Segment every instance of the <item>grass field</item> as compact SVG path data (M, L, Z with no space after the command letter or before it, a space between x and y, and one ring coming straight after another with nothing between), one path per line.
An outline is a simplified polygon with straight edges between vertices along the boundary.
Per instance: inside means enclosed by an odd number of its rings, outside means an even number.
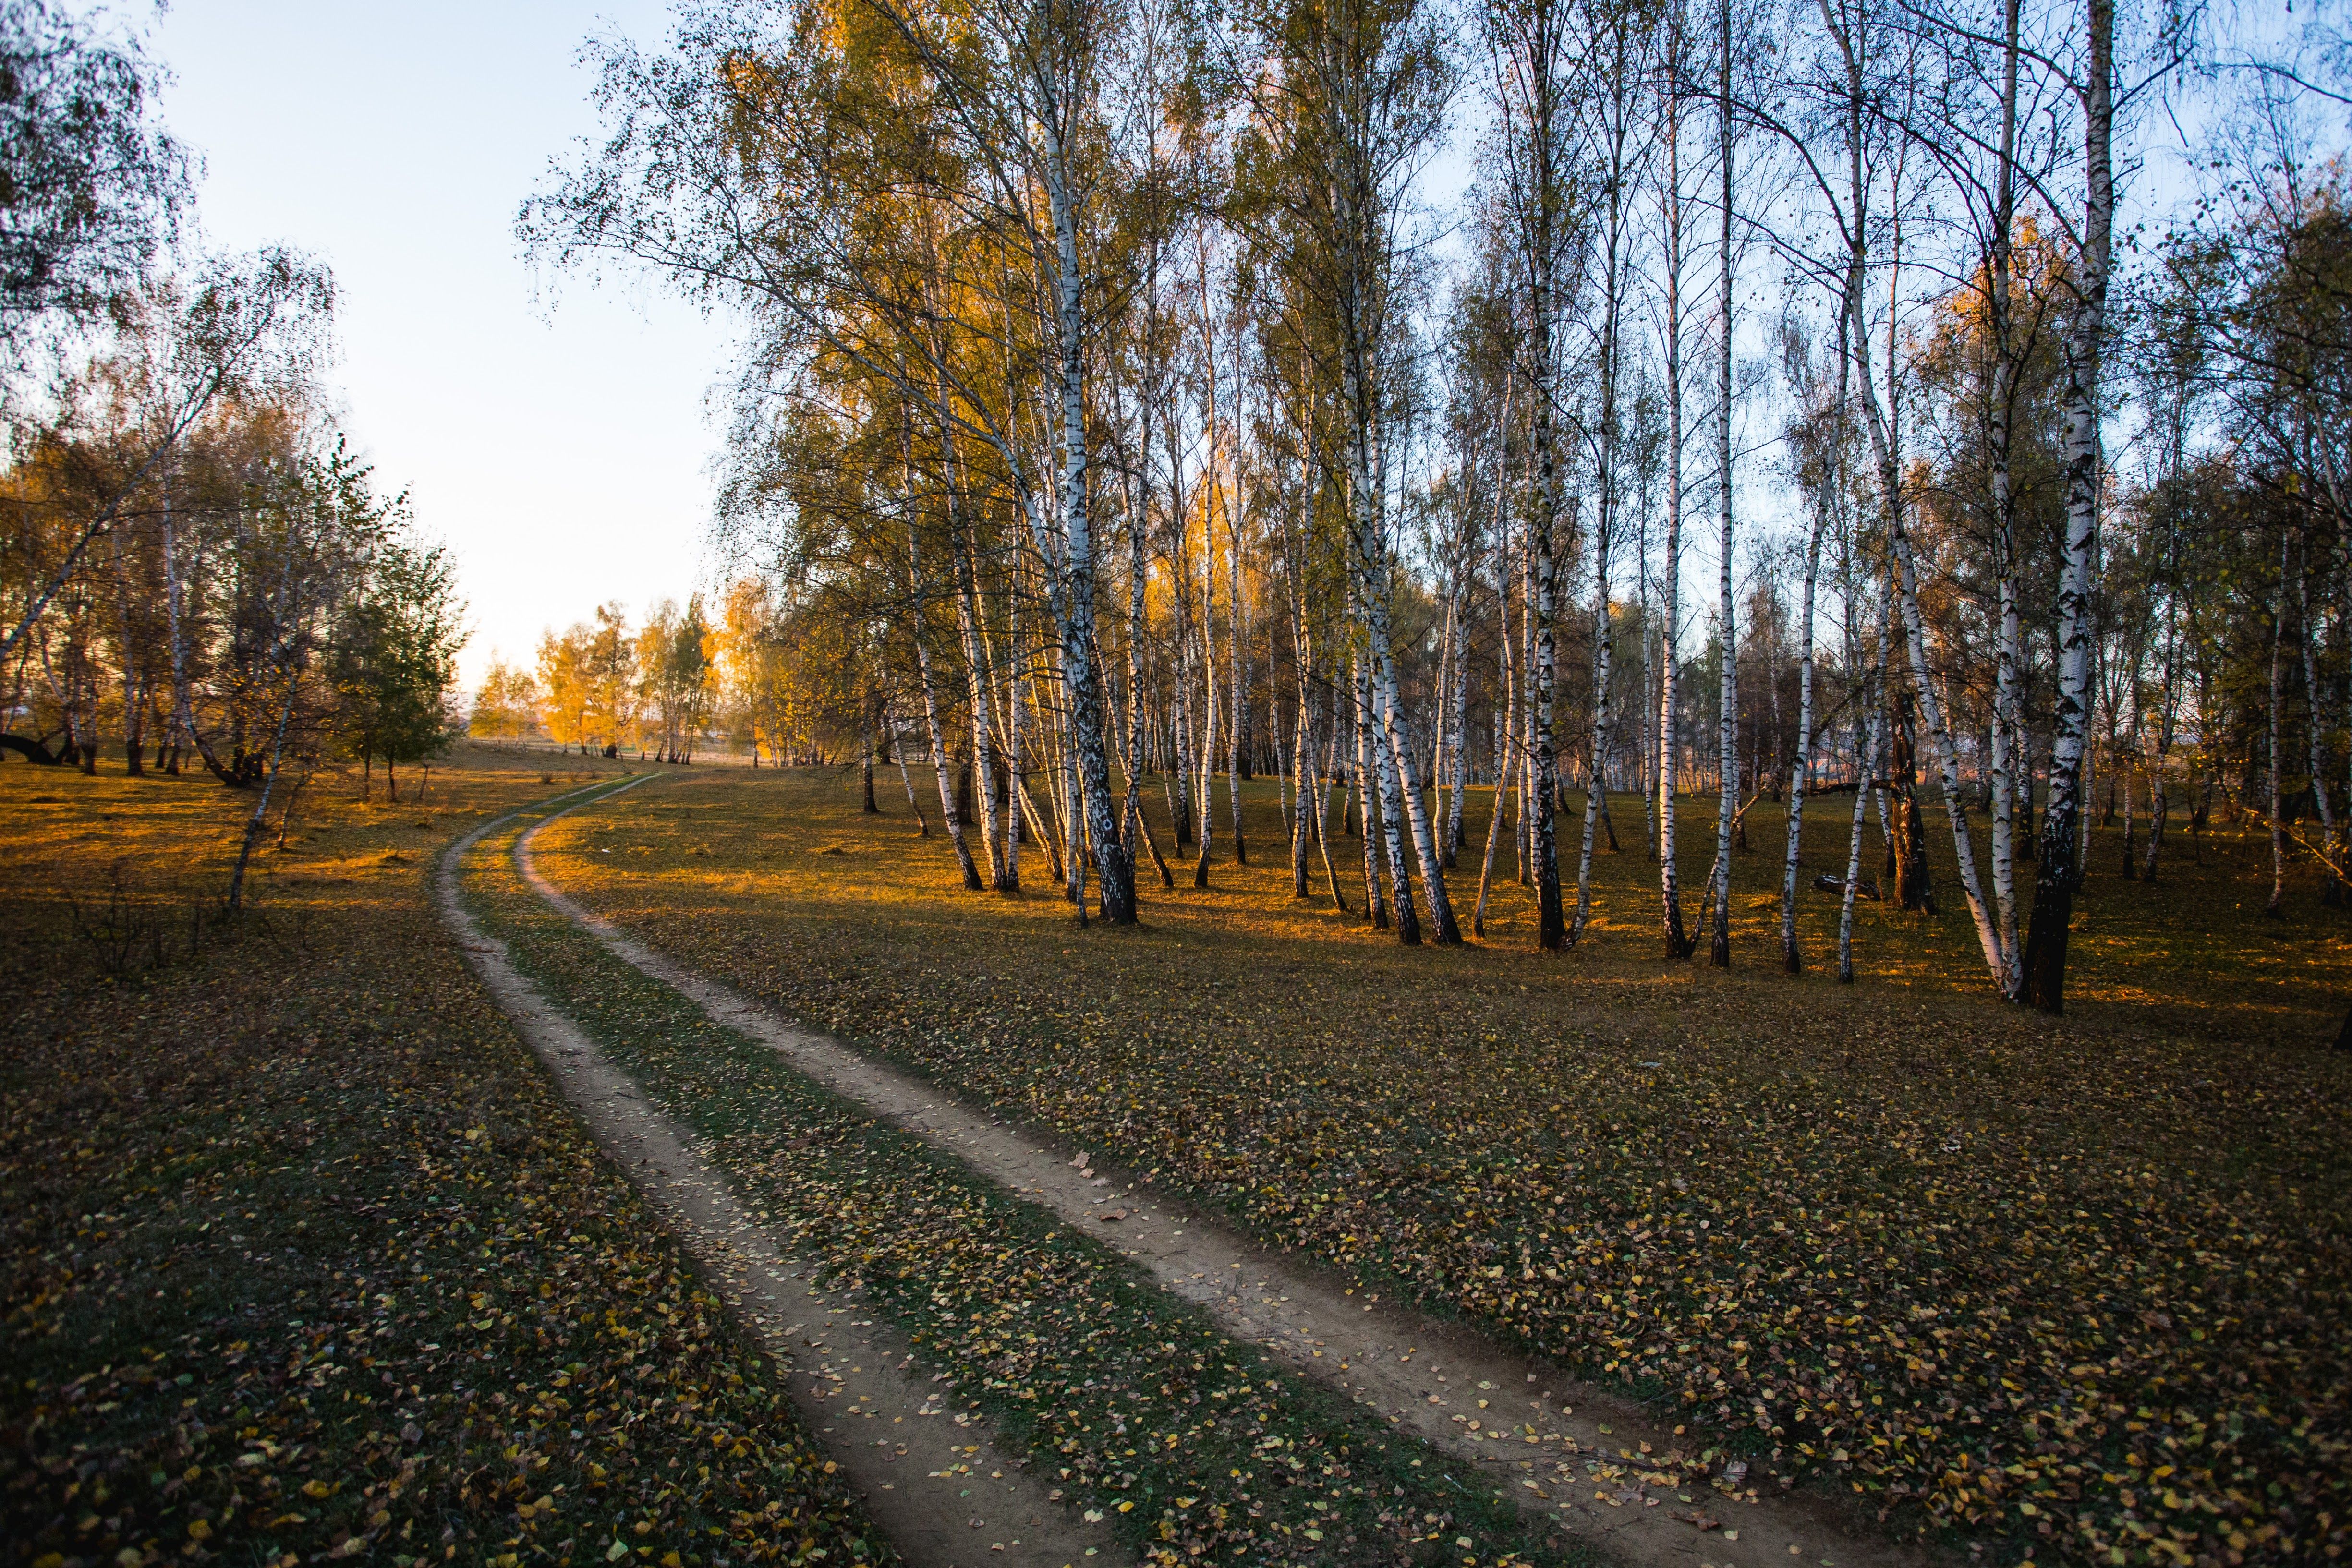
M1318 902L1294 904L1270 786L1252 793L1253 867L1216 863L1213 889L1161 891L1147 868L1142 930L1077 932L1033 846L1023 898L962 893L943 839L914 840L902 796L865 818L849 775L697 770L550 829L541 861L555 880L677 955L807 1018L1189 1188L1261 1235L1533 1347L1851 1490L1895 1531L1950 1531L2005 1555L2102 1563L2333 1561L2352 1544L2346 1348L2349 1062L2327 1051L2352 976L2346 913L2324 909L2305 872L2284 923L2260 918L2268 847L2255 835L2177 833L2158 886L2112 877L2120 845L2095 834L2068 1017L2055 1021L1990 1000L1937 830L1943 913L1925 918L1865 905L1853 988L1827 976L1835 899L1806 895L1807 975L1777 971L1778 824L1751 819L1758 852L1738 858L1734 969L1664 964L1651 936L1651 868L1638 853L1602 858L1597 931L1572 954L1532 954L1526 895L1505 883L1483 947L1406 950ZM1845 801L1832 798L1809 844L1809 872L1843 868ZM1702 801L1685 815L1686 878L1704 873L1713 825ZM1638 841L1639 802L1618 800L1620 832Z
M0 766L0 853L8 912L0 954L13 1019L0 1059L0 1230L7 1263L0 1339L0 1561L51 1568L190 1563L887 1563L891 1557L772 1384L775 1372L730 1322L635 1192L602 1159L431 915L425 881L439 848L491 812L541 794L543 760L461 755L418 801L359 807L348 784L312 791L286 849L262 857L251 916L224 924L215 906L246 800L199 778L139 779Z

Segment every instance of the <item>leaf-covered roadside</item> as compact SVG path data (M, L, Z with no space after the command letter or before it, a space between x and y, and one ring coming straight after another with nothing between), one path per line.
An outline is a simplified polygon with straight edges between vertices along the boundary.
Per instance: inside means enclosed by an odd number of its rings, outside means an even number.
M44 1568L194 1563L888 1563L892 1558L774 1387L773 1376L628 1185L608 1166L430 919L421 874L385 874L341 901L268 917L193 961L122 982L20 973L14 993L23 1019L0 1058L0 1199L8 1263L0 1353L0 1560Z
M897 1320L965 1408L983 1411L1051 1469L1061 1490L1153 1562L1418 1563L1570 1563L1582 1555L1560 1537L1538 1538L1507 1500L1465 1479L1433 1449L1218 1332L1203 1312L1168 1295L1108 1248L999 1190L919 1139L887 1127L787 1068L771 1048L714 1024L677 993L621 963L538 900L514 874L504 839L487 842L468 868L468 896L513 956L664 1111L703 1134L712 1158L762 1216Z
M618 805L591 843L644 852L548 858L559 878L688 962L860 1043L1187 1187L1255 1232L1477 1322L1858 1496L1894 1525L1954 1528L2023 1554L2089 1563L2337 1561L2352 1543L2352 1250L2344 1229L2352 1071L2314 1054L2050 1026L2019 1012L1768 976L1651 977L1607 956L1412 952L1370 938L1298 939L1271 926L1288 890L1222 866L1214 895L1162 894L1147 931L1083 938L1047 901L963 902L893 821L860 822L847 795L808 779L708 781L660 806Z

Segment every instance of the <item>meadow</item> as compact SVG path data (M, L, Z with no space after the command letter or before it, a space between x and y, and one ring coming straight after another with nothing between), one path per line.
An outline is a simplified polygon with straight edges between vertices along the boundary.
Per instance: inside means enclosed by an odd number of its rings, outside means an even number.
M2291 888L2290 920L2263 919L2266 841L2228 826L2174 835L2158 883L2119 879L2120 835L2095 831L2070 1011L2060 1020L1996 1003L1980 979L1941 827L1937 916L1863 906L1854 986L1828 974L1836 899L1805 894L1806 973L1779 972L1777 822L1736 863L1733 967L1661 959L1642 854L1601 857L1595 929L1570 954L1531 952L1531 904L1504 873L1482 946L1408 948L1320 900L1295 901L1271 784L1251 789L1248 868L1217 855L1209 891L1146 883L1141 929L1078 929L1033 845L1022 896L962 892L939 824L918 838L900 796L866 816L848 772L695 770L551 826L540 862L560 885L669 953L855 1042L1116 1157L1352 1279L1399 1291L1776 1458L1899 1533L2074 1562L2333 1560L2349 1542L2346 1392L2347 1060L2329 1050L2346 996L2347 924L2307 874ZM1843 866L1844 819L1822 811L1806 873ZM1704 802L1687 802L1685 844L1712 844Z
M184 1563L636 1562L656 1568L718 1563L897 1561L773 1385L777 1375L625 1179L604 1160L432 916L426 882L438 848L487 816L620 765L463 752L402 803L357 801L355 781L325 780L306 797L284 847L266 849L243 919L226 917L218 903L248 799L200 778L0 767L0 854L9 910L0 956L15 1020L0 1059L0 1243L7 1260L0 1333L0 1561L40 1568Z

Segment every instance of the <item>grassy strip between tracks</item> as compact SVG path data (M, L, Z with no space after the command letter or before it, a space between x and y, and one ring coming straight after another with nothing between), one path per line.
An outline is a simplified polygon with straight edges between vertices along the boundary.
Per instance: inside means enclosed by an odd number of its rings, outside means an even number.
M1581 1553L1557 1535L1532 1533L1510 1502L1433 1449L1219 1332L1202 1311L1171 1297L1114 1250L971 1174L951 1156L890 1127L793 1071L768 1047L710 1021L688 999L624 964L531 894L512 868L507 834L478 848L467 872L468 900L528 971L667 1113L699 1132L742 1197L837 1280L859 1285L974 1407L1030 1449L1075 1505L1103 1517L1150 1561L1500 1563L1574 1562Z

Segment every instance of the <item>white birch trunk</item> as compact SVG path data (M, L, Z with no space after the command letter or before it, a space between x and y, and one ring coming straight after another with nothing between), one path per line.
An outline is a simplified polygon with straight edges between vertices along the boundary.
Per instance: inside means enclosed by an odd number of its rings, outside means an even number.
M1683 419L1680 296L1683 229L1679 185L1679 112L1677 94L1668 91L1663 103L1666 173L1663 190L1664 209L1664 345L1667 433L1664 464L1665 538L1663 545L1661 656L1658 700L1656 783L1657 799L1656 849L1660 868L1661 934L1667 958L1679 960L1690 956L1694 944L1685 926L1677 879L1676 761L1681 549L1683 514ZM1680 70L1680 5L1672 19L1673 71Z
M905 738L897 716L894 712L889 716L889 741L898 770L912 812L917 821L919 837L929 837L928 821L922 810L905 758ZM753 757L756 766L757 751L755 744Z
M2273 601L2273 636L2269 669L2267 730L2268 768L2268 820L2273 876L2270 894L2263 914L2269 918L2283 916L2284 853L2283 742L2281 712L2284 700L2284 655L2285 612L2285 581L2288 561L2286 536L2282 533L2279 555L2279 580Z
M1857 756L1858 772L1841 909L1836 977L1841 984L1852 984L1854 977L1852 952L1853 916L1859 879L1866 816L1872 791L1871 784L1879 768L1882 747L1882 708L1874 703L1870 707L1866 740Z
M1713 912L1709 962L1720 968L1730 964L1728 914L1732 841L1738 796L1737 645L1733 569L1734 529L1733 461L1731 433L1733 387L1734 267L1732 243L1734 166L1730 97L1730 55L1732 41L1729 0L1719 0L1721 23L1719 46L1720 228L1720 333L1718 361L1717 455L1718 460L1720 668L1718 731L1719 786L1717 856L1710 894Z
M1381 887L1381 829L1375 826L1375 814L1381 814L1375 798L1373 757L1376 747L1371 732L1370 687L1360 655L1352 660L1351 683L1355 717L1357 763L1355 770L1359 816L1364 847L1367 905L1374 928L1384 929L1389 925L1388 899ZM1409 896L1402 907L1404 920L1412 919Z
M2056 605L2059 647L2052 748L2034 907L2023 958L2026 999L2046 1014L2063 1012L2066 953L2074 895L2081 882L2080 836L2090 715L2093 617L2091 578L2105 475L2100 427L2101 361L2111 261L2115 196L2112 162L2114 0L2086 0L2088 75L2084 84L2085 216L2077 259L2078 306L2066 341L2062 450L2065 480L2066 524Z
M1066 715L1083 799L1087 844L1097 872L1102 915L1115 925L1133 924L1137 914L1132 862L1118 840L1103 731L1103 704L1095 658L1095 578L1087 479L1087 453L1083 391L1083 288L1076 246L1076 222L1057 130L1049 131L1045 174L1058 260L1056 323L1059 330L1062 551L1041 547L1039 554L1053 572L1050 598L1060 634ZM1048 128L1057 126L1056 101L1049 90L1046 98ZM1045 546L1045 528L1030 507L1032 527ZM1071 879L1082 886L1084 859L1073 854L1080 862Z
M2017 1000L2021 984L2015 880L2016 743L2021 719L2020 666L2022 650L2014 501L2011 469L2015 395L2019 383L2012 332L2011 291L2021 0L2005 0L2004 77L1995 198L1988 259L1988 297L1994 360L1992 386L1987 410L1988 455L1999 607L1993 721L1990 739L1991 807L1990 828L1992 879L2004 972L1996 982L2006 999Z

